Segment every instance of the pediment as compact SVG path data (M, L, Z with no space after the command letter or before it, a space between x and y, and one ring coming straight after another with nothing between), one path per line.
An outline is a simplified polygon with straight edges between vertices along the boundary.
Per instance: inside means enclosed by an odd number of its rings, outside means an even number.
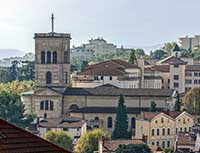
M40 96L44 96L42 95L49 96L47 95L52 96L61 96L62 94L57 91L50 88L42 88L44 89L39 89L34 91L34 95L37 96L37 95Z

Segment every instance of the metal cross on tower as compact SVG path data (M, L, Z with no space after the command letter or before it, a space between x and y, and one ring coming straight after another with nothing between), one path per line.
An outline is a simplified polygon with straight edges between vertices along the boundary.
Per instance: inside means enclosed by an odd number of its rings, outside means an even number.
M54 20L55 18L53 12L51 17L52 27L52 33L54 33Z

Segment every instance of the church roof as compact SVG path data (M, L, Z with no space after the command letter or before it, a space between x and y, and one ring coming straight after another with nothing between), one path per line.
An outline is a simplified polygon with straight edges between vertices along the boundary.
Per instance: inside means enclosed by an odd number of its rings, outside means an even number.
M69 153L71 152L67 150L46 140L39 137L25 130L14 125L0 118L0 152L3 153L47 153L45 152L54 153Z
M115 88L112 86L113 87L98 86L100 87L90 88L66 88L65 92L64 90L64 95L79 95L98 96L117 96L121 95L128 96L136 97L140 96L144 96L149 97L147 96L162 97L172 97L174 90L172 89L148 89L134 88L136 89L130 88Z
M176 43L174 47L172 50L174 52L181 51L178 45Z

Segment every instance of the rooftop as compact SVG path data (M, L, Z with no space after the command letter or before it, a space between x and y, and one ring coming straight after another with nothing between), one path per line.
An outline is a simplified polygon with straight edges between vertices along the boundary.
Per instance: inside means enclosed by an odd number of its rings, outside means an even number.
M69 153L71 152L63 148L50 142L39 137L29 132L10 123L2 119L0 119L0 152L3 153L45 153L49 152L50 153Z

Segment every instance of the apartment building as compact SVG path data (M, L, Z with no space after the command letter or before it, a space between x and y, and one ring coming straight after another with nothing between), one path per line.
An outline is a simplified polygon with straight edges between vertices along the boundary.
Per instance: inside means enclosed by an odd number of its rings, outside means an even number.
M183 49L191 50L196 46L200 45L200 35L196 35L192 37L188 37L188 36L178 38L180 44Z
M188 132L190 131L193 124L194 124L194 120L192 116L186 112L176 112L170 111L172 112L142 112L138 118L136 118L136 133L135 137L136 139L140 139L143 137L145 137L148 143L146 144L159 146L163 148L174 147L175 140L176 136L177 133L182 132Z

